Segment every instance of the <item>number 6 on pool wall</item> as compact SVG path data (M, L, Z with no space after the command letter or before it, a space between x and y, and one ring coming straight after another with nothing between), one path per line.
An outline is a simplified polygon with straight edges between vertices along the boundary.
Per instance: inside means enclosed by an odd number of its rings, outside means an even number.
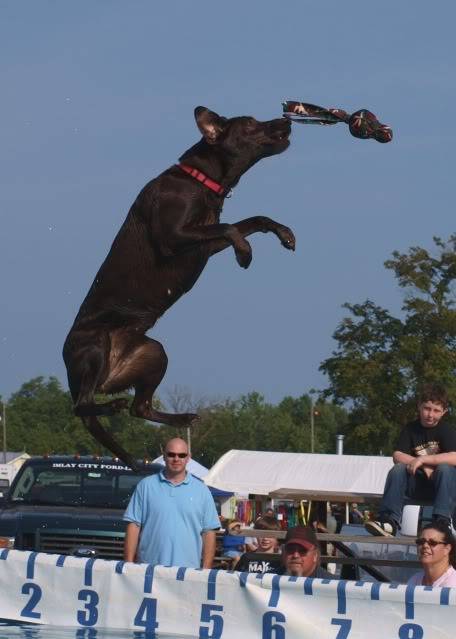
M262 634L262 639L285 639L285 628L279 623L285 623L286 619L285 615L279 612L272 611L268 611L263 615Z
M213 613L223 611L223 606L214 604L202 604L200 622L209 624L213 622L212 633L209 633L209 628L204 626L200 626L199 631L199 639L220 639L222 635L224 623L221 615Z

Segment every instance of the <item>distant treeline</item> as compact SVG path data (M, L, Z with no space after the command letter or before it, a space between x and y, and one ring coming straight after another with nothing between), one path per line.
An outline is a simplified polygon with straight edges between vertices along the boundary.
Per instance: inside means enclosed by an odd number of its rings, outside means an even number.
M456 233L445 242L434 237L435 255L420 247L413 247L405 254L394 252L391 259L385 262L385 267L393 272L404 295L401 317L396 317L370 300L357 304L344 304L350 315L341 321L333 336L337 346L331 356L321 363L320 370L327 375L328 386L320 391L315 399L314 418L314 452L335 453L337 432L345 435L345 452L355 454L391 454L400 428L416 414L416 395L422 383L436 383L446 386L453 405L456 401ZM191 431L192 455L202 463L209 467L226 451L235 448L241 449L307 452L311 451L311 398L307 393L298 398L286 397L278 404L270 404L257 392L236 399L212 400L194 400L188 391L176 389L168 396L167 408L175 412L199 412L201 420ZM38 377L26 383L7 401L7 446L9 450L24 450L32 454L52 453L101 453L100 447L84 429L79 419L73 417L71 399L55 378ZM186 431L151 424L131 417L125 411L104 422L122 445L139 458L158 456L165 441L176 434L186 437ZM308 339L303 329L303 340Z

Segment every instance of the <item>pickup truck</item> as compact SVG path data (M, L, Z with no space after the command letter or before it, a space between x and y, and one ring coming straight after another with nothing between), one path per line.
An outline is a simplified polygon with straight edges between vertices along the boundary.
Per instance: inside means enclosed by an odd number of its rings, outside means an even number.
M0 499L0 548L11 548L43 552L109 559L122 559L125 528L122 516L136 485L144 476L159 472L163 467L159 464L140 462L140 472L136 473L117 459L104 457L68 456L31 457L24 463L15 477L7 495Z

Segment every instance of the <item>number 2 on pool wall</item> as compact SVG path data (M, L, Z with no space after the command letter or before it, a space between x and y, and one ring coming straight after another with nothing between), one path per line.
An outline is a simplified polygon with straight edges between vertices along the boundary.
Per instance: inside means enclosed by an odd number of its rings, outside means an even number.
M25 583L22 587L21 594L31 595L29 601L23 609L20 615L33 619L41 619L41 613L33 611L36 606L40 600L42 596L42 592L41 587L34 583Z

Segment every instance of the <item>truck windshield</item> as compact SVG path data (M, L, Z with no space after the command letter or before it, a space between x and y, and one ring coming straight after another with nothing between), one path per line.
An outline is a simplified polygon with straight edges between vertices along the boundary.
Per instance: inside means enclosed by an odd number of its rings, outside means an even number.
M112 465L99 463L85 464L75 462L66 464L51 463L47 465L39 464L35 465L31 464L24 468L8 497L11 501L36 505L77 506L116 508L125 509L137 483L142 477L133 473L130 469Z

